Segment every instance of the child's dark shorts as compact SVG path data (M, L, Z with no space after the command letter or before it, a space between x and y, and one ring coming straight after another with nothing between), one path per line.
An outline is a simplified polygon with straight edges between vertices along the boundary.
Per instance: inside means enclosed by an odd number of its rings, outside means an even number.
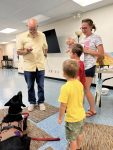
M65 126L66 134L66 138L68 142L70 142L75 141L80 134L82 134L84 125L84 120L83 120L79 122L66 122Z
M94 66L90 68L86 70L85 69L85 73L86 77L94 77L95 75L96 66Z

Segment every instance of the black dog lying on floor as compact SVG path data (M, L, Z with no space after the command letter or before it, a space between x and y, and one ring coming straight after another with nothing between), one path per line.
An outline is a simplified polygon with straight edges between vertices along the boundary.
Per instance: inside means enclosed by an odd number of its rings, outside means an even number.
M30 150L30 144L31 138L26 135L23 134L27 127L27 117L23 116L25 117L22 116L22 108L20 107L27 107L23 104L22 99L22 92L18 92L18 94L12 97L5 105L5 106L9 106L8 113L3 119L1 124L0 143L0 150Z

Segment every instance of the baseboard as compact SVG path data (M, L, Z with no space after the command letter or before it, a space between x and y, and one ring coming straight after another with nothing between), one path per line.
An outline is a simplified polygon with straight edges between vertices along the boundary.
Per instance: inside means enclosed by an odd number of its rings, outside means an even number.
M19 72L17 73L23 75L25 73Z
M8 68L4 67L0 67L2 69L18 69L17 67L13 67L9 68L11 67Z
M113 91L113 86L103 85L101 86L105 88L112 89ZM96 87L96 84L92 83L91 86Z
M51 77L49 77L45 76L45 78L56 80L62 81L66 81L66 79L62 79ZM101 87L110 88L108 89L113 89L113 87L112 86L104 85ZM96 84L92 83L91 86L96 87Z
M45 76L45 78L56 80L62 81L66 81L66 79L57 78L53 77L49 77Z
M50 77L45 76L45 78L56 80L61 81L66 81L66 79L62 79L58 78ZM104 85L101 87L110 88L108 89L113 89L113 87L112 86ZM92 83L91 86L96 87L96 84ZM24 74L22 73L18 72L20 73L18 74Z

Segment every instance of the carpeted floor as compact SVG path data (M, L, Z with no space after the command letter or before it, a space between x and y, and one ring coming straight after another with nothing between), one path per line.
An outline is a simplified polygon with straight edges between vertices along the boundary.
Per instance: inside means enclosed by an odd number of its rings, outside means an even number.
M58 113L58 108L53 106L46 103L45 102L46 110L44 111L40 111L38 105L34 107L36 108L31 112L29 112L29 119L30 119L36 123L38 123L38 122L43 120L44 119L45 119L50 116L56 113L57 111ZM28 112L27 108L26 108L22 111L24 112Z
M30 121L28 121L28 126L27 131L26 131L29 137L38 138L50 138L53 136L51 136L44 131L39 128L38 129L36 125L35 125ZM30 146L30 150L36 150L48 141L37 141L31 140Z
M82 150L113 150L113 128L112 126L100 125L89 123L87 123L86 122L84 131L83 136L84 134L84 139L82 145ZM53 150L53 148L49 147L48 147L44 150ZM37 149L32 149L35 150Z
M43 120L44 119L45 119L50 116L56 113L56 111L57 113L59 109L57 107L50 105L46 103L45 102L46 110L44 111L40 111L38 105L36 105L34 110L31 112L29 112L28 111L27 107L23 109L23 112L27 112L29 113L29 119L30 119L36 123L37 123ZM7 114L7 110L9 109L0 109L0 120L2 120L2 118Z
M84 139L82 145L82 150L113 150L113 126L102 125L89 123L87 123L85 124L84 135ZM34 118L31 117L34 117L35 115L35 121L37 121L38 122L46 118L54 113L58 111L58 108L54 108L54 107L47 104L46 105L46 111L41 112L40 113L39 108L34 110L34 112L31 112L30 116L33 121ZM51 137L44 131L43 131L35 126L30 120L28 123L28 135L34 137ZM46 142L40 142L32 141L31 144L31 150L36 150ZM0 120L6 114L6 110L0 110ZM53 148L49 147L45 150L53 150L51 149ZM53 108L52 110L51 112L51 108Z
M55 150L53 148L49 147L44 150Z
M40 111L38 106L36 106L34 111L29 113L29 119L30 119L36 123L48 117L57 112L58 112L58 108L55 107L48 104L44 104L46 105L46 110L44 111ZM52 137L44 131L39 128L38 128L30 121L28 121L28 128L27 130L28 136L32 137L43 138L50 137L48 138ZM44 144L47 142L43 141L35 141L31 140L30 150L36 150ZM7 110L9 109L0 109L0 122L7 113ZM24 112L28 112L27 108L26 108L22 111Z
M0 122L2 120L4 116L6 116L8 109L0 109Z
M84 136L84 140L82 144L82 150L113 150L113 126L99 125L90 123L86 123L85 125Z
M86 123L85 125L84 132L83 134L84 138L81 148L81 150L113 150L113 126L102 125L90 123ZM44 149L47 150L54 150L50 147L46 148L48 149Z
M28 122L28 127L27 132L28 136L36 138L45 138L50 137L48 138L52 137L44 131L39 128L37 128L34 124L29 121ZM36 150L44 144L47 142L45 141L35 141L31 140L30 149L31 150Z

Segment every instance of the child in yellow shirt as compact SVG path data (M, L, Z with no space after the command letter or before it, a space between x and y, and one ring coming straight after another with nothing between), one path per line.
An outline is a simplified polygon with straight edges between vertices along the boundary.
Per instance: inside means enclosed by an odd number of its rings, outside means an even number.
M68 150L80 150L80 145L82 141L82 134L84 123L85 115L85 111L83 106L84 90L82 83L78 80L76 79L78 70L78 65L76 61L69 59L71 60L68 60L64 61L63 66L63 74L67 81L61 88L59 99L60 105L59 113L58 122L60 125L62 122L63 117L65 113L66 110L65 121L65 126L66 134L66 138L69 144L68 144L70 149Z

